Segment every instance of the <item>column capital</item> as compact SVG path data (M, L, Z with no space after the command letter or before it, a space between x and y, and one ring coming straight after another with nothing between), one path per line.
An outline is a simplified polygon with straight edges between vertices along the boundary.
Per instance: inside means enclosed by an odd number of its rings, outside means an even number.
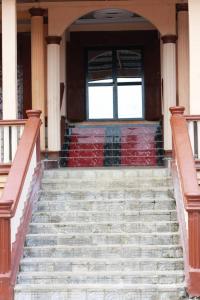
M46 10L39 7L35 8L37 7L32 7L34 8L29 9L29 14L30 12L31 17L39 16L43 17L45 15L46 11Z
M167 35L165 35L161 37L162 40L164 44L171 43L176 43L177 39L177 35L171 34Z
M46 39L47 44L56 44L60 45L62 38L59 36L47 36Z
M185 110L185 107L181 106L173 106L175 107L170 107L169 109L172 115L183 115Z
M179 12L184 11L188 11L188 3L177 3L176 6L176 11Z

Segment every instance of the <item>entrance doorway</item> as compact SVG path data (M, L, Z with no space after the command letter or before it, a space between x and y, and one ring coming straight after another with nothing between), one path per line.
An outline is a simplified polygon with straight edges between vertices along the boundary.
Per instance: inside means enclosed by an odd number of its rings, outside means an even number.
M86 80L87 120L121 120L144 119L144 97L143 89L144 91L143 60L142 49L126 47L122 48L92 49L87 49L87 73Z

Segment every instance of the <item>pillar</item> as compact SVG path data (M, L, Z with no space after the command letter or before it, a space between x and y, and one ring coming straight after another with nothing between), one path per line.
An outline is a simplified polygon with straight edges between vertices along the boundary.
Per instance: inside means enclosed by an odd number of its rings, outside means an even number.
M162 65L163 71L163 96L164 118L164 150L167 152L172 150L172 138L170 122L170 116L169 107L176 106L176 44L177 36L175 35L165 35L167 36L162 36L163 48L163 67Z
M46 38L48 46L47 55L48 56L47 61L47 92L48 104L47 102L48 108L48 147L49 155L57 157L58 153L61 149L60 134L60 121L61 117L60 108L60 47L61 37L57 36L49 36Z
M200 1L198 0L188 0L189 8L189 56L190 66L189 70L190 94L190 114L200 114L200 34L199 36L200 28Z
M177 46L177 50L178 78L178 104L185 107L185 113L188 114L189 112L189 39L188 8L188 4L186 3L182 3L176 5L177 11L177 31L178 35Z
M17 26L16 15L16 0L2 0L2 67L3 97L3 119L17 119L17 113L18 109L17 104L17 31L16 24Z
M44 43L44 18L45 10L41 8L31 8L29 11L31 15L31 53L32 75L32 109L37 110L41 110L42 112L41 118L42 122L40 137L41 150L45 150L45 71L44 50L45 52Z

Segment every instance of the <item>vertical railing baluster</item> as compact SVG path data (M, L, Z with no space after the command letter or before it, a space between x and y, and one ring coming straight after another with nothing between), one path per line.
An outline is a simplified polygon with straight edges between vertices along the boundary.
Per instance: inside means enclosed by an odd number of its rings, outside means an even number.
M12 126L11 129L11 134L12 132L11 137L11 143L12 147L11 152L11 161L13 161L17 148L17 142L18 144L17 137L17 126Z
M197 121L193 121L194 133L194 158L197 159L198 157L198 134L197 129L198 131L197 126Z
M5 163L9 163L10 161L10 159L9 155L10 157L9 149L10 151L9 135L9 126L4 126L6 127L3 127L4 145L3 150L4 148L4 153L3 162Z
M192 150L194 156L194 130L193 121L189 121L188 123L188 127L190 139Z

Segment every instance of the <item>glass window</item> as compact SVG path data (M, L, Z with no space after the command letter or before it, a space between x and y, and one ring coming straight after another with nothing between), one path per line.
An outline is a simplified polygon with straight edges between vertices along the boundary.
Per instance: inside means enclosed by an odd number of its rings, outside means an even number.
M100 86L96 87L92 86L94 87L89 87L89 119L112 119L113 117L113 87L111 86Z
M89 51L88 56L88 83L109 83L113 82L113 73L112 75L113 69L113 62L112 51L104 51L106 50L101 51L97 50L99 51Z
M130 118L142 118L143 116L142 94L142 86L140 85L132 85L130 86L118 86L118 118L125 118L123 119Z
M144 117L143 106L143 76L142 53L141 49L106 49L102 50L88 50L88 60L87 87L88 119L140 119Z

